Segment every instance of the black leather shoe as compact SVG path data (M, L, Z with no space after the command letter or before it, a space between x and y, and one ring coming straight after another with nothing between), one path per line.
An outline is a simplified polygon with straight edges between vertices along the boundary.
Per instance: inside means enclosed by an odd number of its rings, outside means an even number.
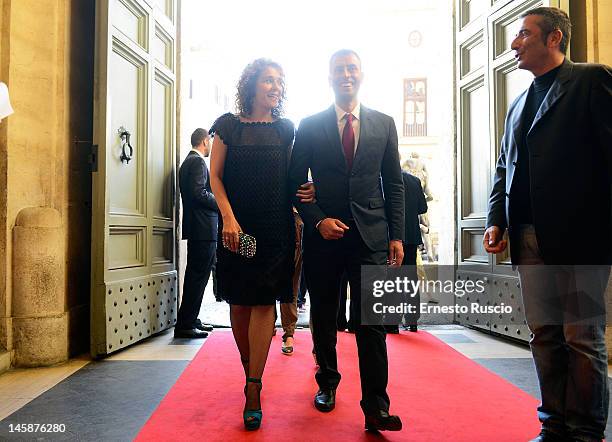
M535 438L529 441L530 442L569 442L572 440L570 439L545 430L542 430L539 435Z
M389 325L384 326L384 327L387 334L399 334L399 326Z
M409 331L412 332L417 332L417 325L410 325L409 327Z
M186 338L193 339L206 338L209 334L207 332L199 330L196 327L191 329L175 329L174 334L174 338Z
M203 324L200 319L196 319L196 320L194 324L194 328L198 328L197 329L202 331L209 332L213 331L213 325Z
M316 409L322 412L328 412L332 411L335 407L335 389L320 390L316 393L314 400L314 405Z
M394 415L390 415L385 411L381 410L374 414L366 414L365 419L365 426L366 430L373 431L400 431L402 428L402 424L401 420L398 416Z

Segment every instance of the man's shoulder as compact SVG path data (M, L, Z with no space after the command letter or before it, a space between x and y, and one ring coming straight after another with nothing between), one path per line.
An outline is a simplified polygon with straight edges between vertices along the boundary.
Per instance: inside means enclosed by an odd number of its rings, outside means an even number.
M198 154L192 151L190 151L185 159L181 165L181 169L194 167L197 165L201 166L206 164L203 158Z
M412 181L419 180L417 177L408 172L404 170L402 170L402 177L407 181Z
M310 115L302 119L299 124L298 131L303 131L314 126L320 125L329 115L330 109L328 108L324 110L315 114Z
M611 70L610 66L604 64L596 63L573 63L572 66L573 71L580 73L592 72L605 71L609 71Z
M329 114L330 112L330 108L326 108L326 109L306 117L301 121L300 125L303 123L308 123L320 121L321 119L325 119Z
M592 63L574 63L572 66L572 75L579 83L604 83L609 84L612 80L612 68L604 64Z
M402 177L404 181L404 182L407 186L420 187L421 187L421 183L419 178L403 170L402 171Z

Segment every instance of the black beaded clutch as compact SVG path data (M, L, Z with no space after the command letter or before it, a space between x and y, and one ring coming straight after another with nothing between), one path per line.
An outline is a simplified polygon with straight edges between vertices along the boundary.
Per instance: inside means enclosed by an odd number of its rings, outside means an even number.
M239 245L237 253L245 257L250 258L254 257L256 252L256 239L252 236L243 232L239 232ZM224 241L224 247L228 248Z

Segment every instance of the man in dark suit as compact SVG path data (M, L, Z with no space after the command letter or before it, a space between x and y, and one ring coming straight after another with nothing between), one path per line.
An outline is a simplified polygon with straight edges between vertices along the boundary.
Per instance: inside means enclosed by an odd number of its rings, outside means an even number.
M182 164L179 171L179 182L181 197L183 204L182 238L187 240L187 263L183 288L183 294L175 328L175 337L190 338L205 338L212 327L204 324L197 318L201 305L205 288L209 279L215 256L218 224L218 207L214 196L211 191L208 169L204 158L209 155L211 146L209 134L206 130L199 128L193 132L191 139L192 149Z
M608 392L604 294L612 260L612 117L612 74L609 67L595 64L575 64L565 58L571 27L568 15L559 9L542 7L531 10L522 15L522 25L512 44L520 69L527 69L535 75L534 83L513 102L509 109L490 199L484 247L491 254L505 251L504 232L508 227L512 262L518 266L527 323L533 335L530 343L540 385L542 404L537 408L543 431L534 441L590 441L603 439L608 411Z
M409 266L410 278L415 281L418 280L416 265L418 248L423 243L419 219L419 215L426 213L428 208L423 188L420 179L403 170L402 175L405 192L405 237L403 245L404 253L404 257L402 265ZM408 302L416 306L416 313L412 314L406 314L404 317L405 326L412 332L417 332L417 321L420 316L420 295L418 291L415 297Z
M361 405L366 418L366 428L373 430L401 430L401 420L396 416L389 415L389 398L387 394L388 366L384 328L382 324L364 325L361 320L361 265L385 265L388 259L394 265L400 266L403 256L402 243L404 232L404 192L399 161L396 129L392 118L360 105L357 98L362 76L360 59L353 50L340 50L331 57L329 80L335 94L335 104L325 111L302 120L296 136L289 175L294 192L305 181L310 169L316 190L316 203L302 204L296 198L295 203L305 223L304 240L304 263L308 289L311 296L312 333L319 367L316 376L319 389L313 402L319 411L331 411L335 406L335 392L341 377L337 367L336 344L338 307L341 277L346 271L351 288L352 314L355 319L362 394Z

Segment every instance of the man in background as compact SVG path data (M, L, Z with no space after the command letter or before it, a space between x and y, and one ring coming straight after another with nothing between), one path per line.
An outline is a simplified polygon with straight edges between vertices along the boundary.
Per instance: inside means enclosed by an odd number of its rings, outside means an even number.
M201 307L204 291L208 282L215 257L218 222L218 207L214 196L211 191L208 168L204 159L210 154L211 140L207 130L198 127L191 136L192 149L182 164L179 171L179 180L180 192L183 205L182 238L187 240L187 265L185 274L181 304L178 313L174 336L182 338L205 338L212 327L201 323L197 316Z
M419 178L405 171L402 171L402 178L404 183L405 195L405 239L403 244L404 252L404 257L402 265L409 266L410 280L418 281L417 270L417 255L419 246L423 244L419 218L419 215L425 214L428 209L424 191ZM409 303L416 306L416 314L404 314L404 323L406 328L413 332L417 332L417 322L420 316L420 295L418 291Z

